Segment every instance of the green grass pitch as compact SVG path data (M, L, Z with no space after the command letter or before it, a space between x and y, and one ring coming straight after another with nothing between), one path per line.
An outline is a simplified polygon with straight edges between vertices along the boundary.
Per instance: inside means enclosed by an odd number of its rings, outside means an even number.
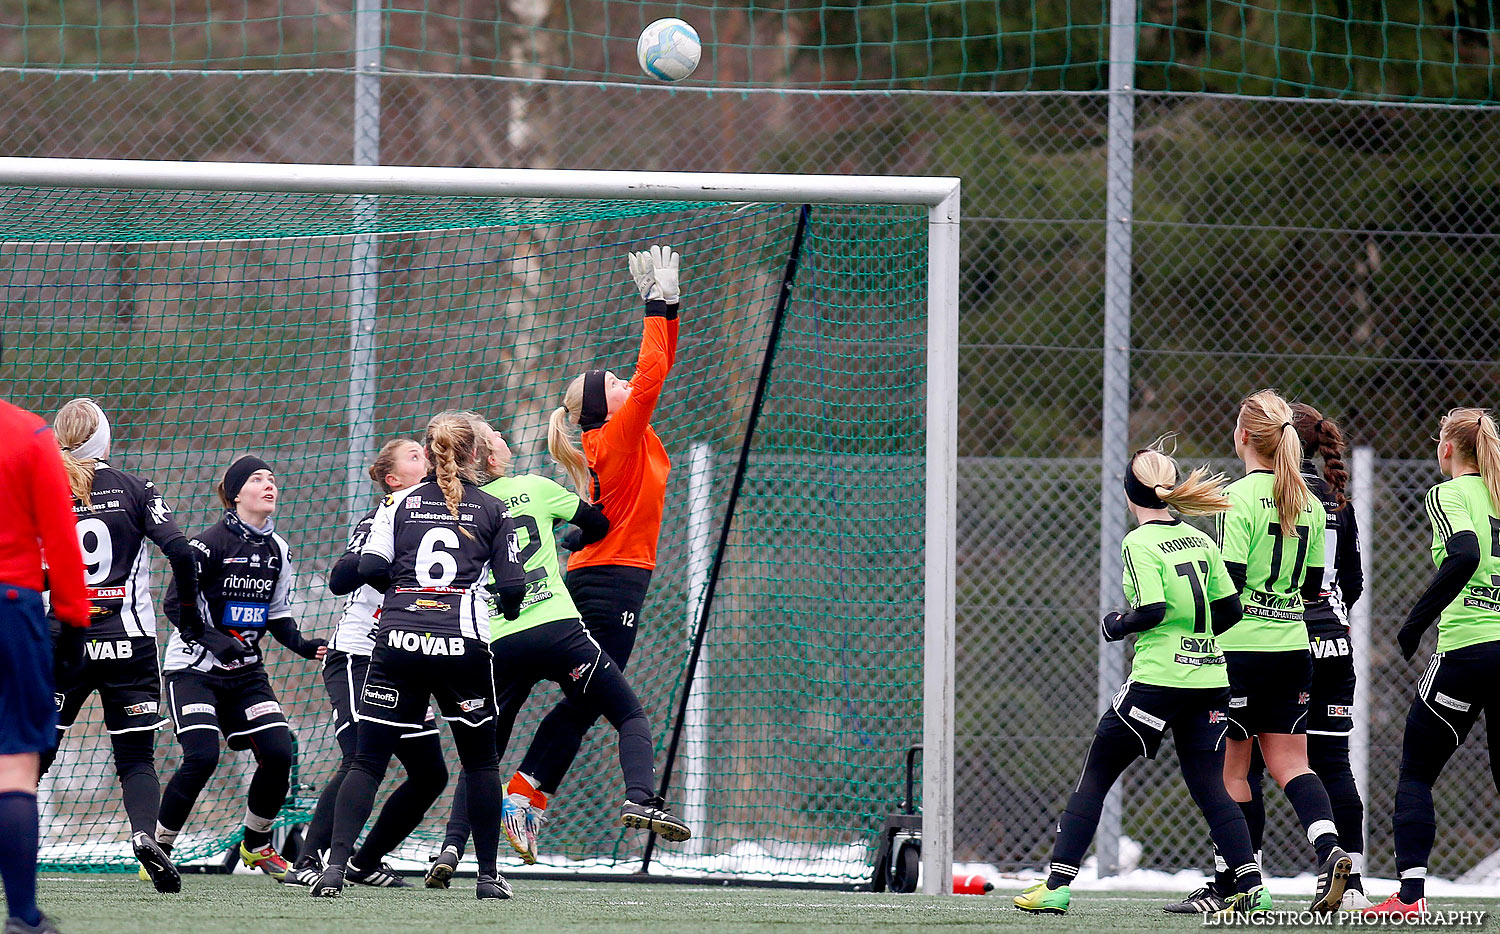
M130 875L43 875L39 900L66 934L336 934L430 931L460 934L508 930L553 934L557 932L639 932L653 934L712 934L716 932L892 932L922 929L1089 931L1107 929L1116 934L1203 930L1200 919L1168 916L1159 907L1166 896L1141 893L1078 892L1068 916L1033 917L1010 909L1011 890L951 898L778 889L515 880L516 898L506 902L479 902L473 897L472 879L457 878L451 891L352 889L340 900L313 900L304 889L278 885L258 876L186 876L181 896L160 896ZM1468 909L1490 910L1485 928L1493 929L1500 900L1452 899L1432 903L1433 910ZM1301 897L1284 900L1278 907L1302 907Z

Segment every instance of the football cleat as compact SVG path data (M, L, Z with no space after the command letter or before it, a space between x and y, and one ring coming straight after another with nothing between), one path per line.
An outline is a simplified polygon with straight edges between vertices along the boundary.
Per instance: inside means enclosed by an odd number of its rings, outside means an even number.
M1352 860L1342 848L1335 847L1320 867L1317 879L1314 901L1310 907L1310 911L1322 913L1335 911L1339 908L1352 870Z
M1345 891L1340 904L1340 910L1347 912L1359 912L1374 905L1364 892L1358 889L1350 888Z
M1426 897L1420 898L1414 903L1402 902L1397 892L1382 902L1362 910L1361 916L1368 918L1397 917L1413 917L1428 914Z
M1066 914L1070 906L1070 887L1062 886L1055 889L1049 889L1044 880L1026 888L1021 894L1013 898L1013 906L1022 911L1035 914Z
M512 888L508 881L497 871L494 875L480 874L476 882L476 898L481 900L490 899L510 899L512 895Z
M531 803L529 798L523 794L511 793L502 798L501 825L505 838L526 865L535 864L535 834L532 828Z
M457 869L460 859L460 854L454 846L445 846L441 852L431 860L431 864L424 878L425 886L430 889L449 889L449 884Z
M620 824L625 827L653 831L667 841L678 842L690 839L692 835L691 829L686 823L669 812L661 796L654 796L644 802L638 803L627 801L622 805Z
M345 872L342 866L330 866L322 872L317 880L309 888L309 896L317 898L332 898L341 896L345 883Z
M1222 910L1228 906L1228 899L1219 893L1211 880L1179 902L1164 905L1162 910L1169 913L1186 914L1212 914Z
M1270 892L1262 885L1248 892L1237 893L1227 899L1225 907L1213 913L1213 917L1223 920L1268 912L1273 908Z
M140 863L140 871L154 886L159 893L177 893L181 891L181 876L162 847L148 833L138 832L133 835L131 841L133 851L136 858Z
M30 925L18 918L12 917L7 920L3 929L3 934L60 934L59 930L47 916L43 915L37 925Z
M239 855L242 862L247 868L258 869L279 881L284 880L290 869L286 861L280 855L273 846L269 845L254 851L247 850L242 842L239 846Z
M382 863L378 866L369 870L361 870L351 861L348 865L345 877L347 882L373 887L389 887L393 888L412 887L401 876L386 863Z
M284 884L309 887L316 883L322 873L322 869L315 864L300 862L290 870L282 880Z

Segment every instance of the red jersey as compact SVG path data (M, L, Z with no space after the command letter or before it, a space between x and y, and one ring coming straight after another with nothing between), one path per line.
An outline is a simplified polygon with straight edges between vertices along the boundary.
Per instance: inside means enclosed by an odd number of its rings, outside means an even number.
M643 339L628 401L602 426L582 434L582 448L594 478L594 503L610 521L610 530L604 539L575 553L568 561L569 570L594 566L625 566L654 570L670 462L663 444L649 423L666 377L674 362L679 322L654 315L645 317Z
M38 416L0 400L0 513L7 517L0 524L0 584L10 584L38 591L49 590L53 615L68 625L86 627L89 622L89 605L71 493L58 447L47 424ZM44 578L43 557L48 567Z

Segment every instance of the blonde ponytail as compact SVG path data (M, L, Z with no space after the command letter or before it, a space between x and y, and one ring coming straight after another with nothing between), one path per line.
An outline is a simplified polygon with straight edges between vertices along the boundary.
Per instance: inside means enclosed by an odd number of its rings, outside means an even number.
M1260 456L1273 464L1273 495L1282 536L1289 538L1297 538L1297 522L1312 500L1312 493L1301 473L1303 453L1301 441L1294 426L1294 417L1289 403L1273 390L1256 392L1242 402L1238 424L1248 432L1250 445Z
M548 437L548 447L555 461L565 470L577 493L586 502L592 502L591 473L584 452L574 439L573 429L580 421L584 381L584 376L580 375L572 381L564 395L563 404L554 410L549 418Z
M1171 436L1164 436L1147 449L1137 454L1130 464L1137 480L1154 491L1159 499L1183 515L1204 516L1226 511L1231 505L1223 491L1228 481L1221 473L1212 473L1205 467L1196 468L1184 479L1178 482L1178 469L1174 460L1160 449Z
M71 492L84 506L91 506L91 491L98 460L94 458L78 458L72 449L87 440L99 426L98 409L89 399L72 399L60 409L54 418L53 431L59 445Z
M481 452L487 449L482 433L476 430L475 419L483 424L483 419L471 412L449 410L434 416L428 423L424 441L437 483L443 494L448 511L456 520L463 494L462 479L477 484L479 480L478 468ZM472 539L474 535L466 528L460 527L461 532Z
M1500 511L1500 437L1495 420L1485 408L1455 408L1444 417L1440 434L1441 440L1452 442L1459 457L1476 466L1489 494L1492 510Z

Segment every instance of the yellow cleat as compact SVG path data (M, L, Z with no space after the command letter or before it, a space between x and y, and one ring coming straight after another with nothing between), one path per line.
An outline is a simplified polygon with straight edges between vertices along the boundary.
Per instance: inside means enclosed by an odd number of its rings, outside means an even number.
M245 866L252 869L258 869L279 881L283 880L291 869L284 858L270 845L255 851L251 851L245 848L244 843L239 844L239 856Z

